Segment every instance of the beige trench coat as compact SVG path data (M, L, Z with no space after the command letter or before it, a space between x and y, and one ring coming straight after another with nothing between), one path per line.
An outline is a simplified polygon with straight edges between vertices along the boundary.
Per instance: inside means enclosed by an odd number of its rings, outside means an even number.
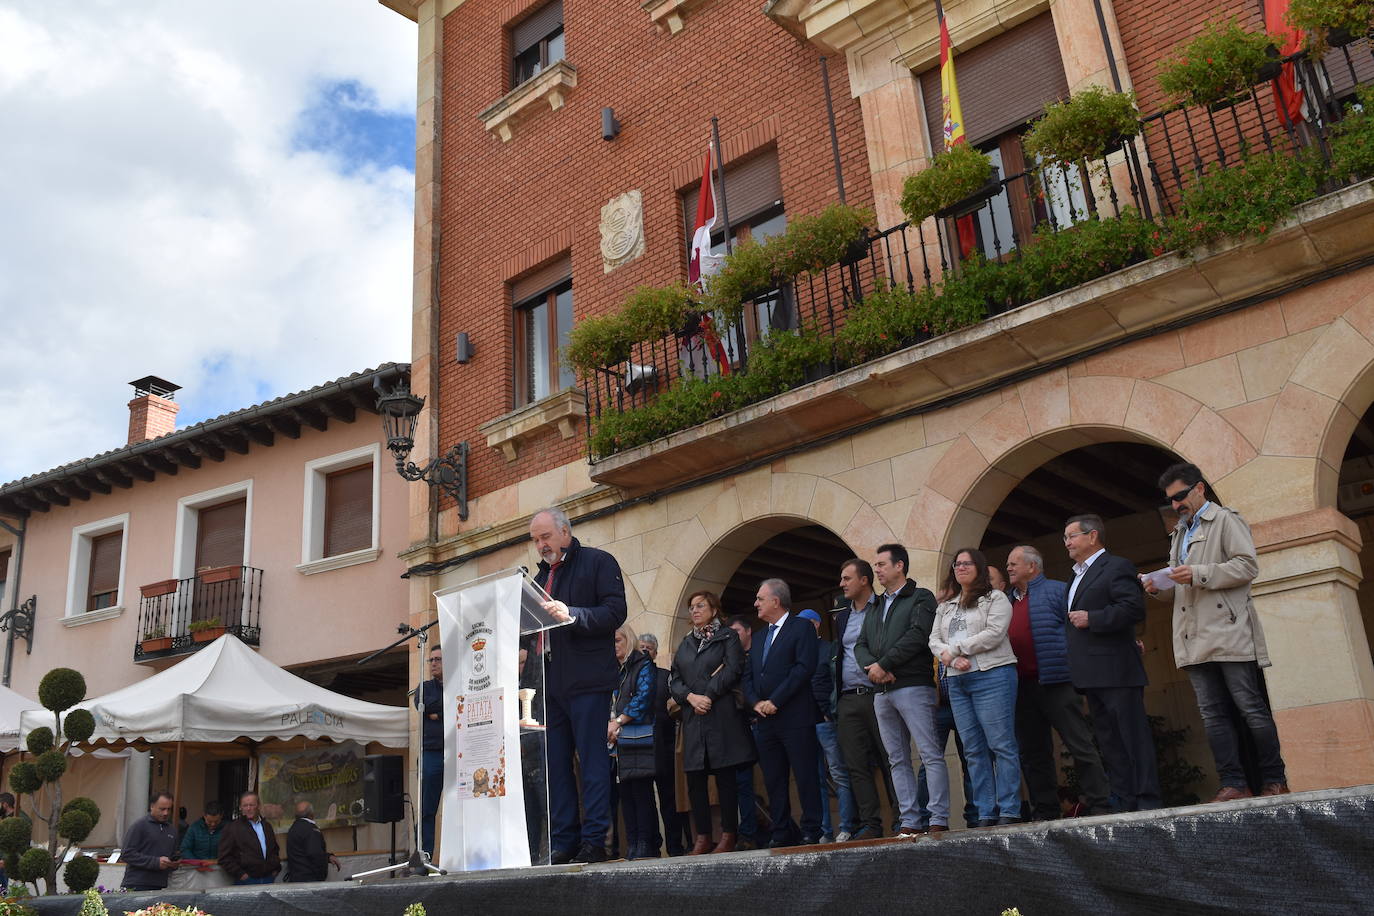
M1237 512L1215 504L1204 506L1198 528L1190 542L1187 561L1180 558L1186 524L1181 521L1171 537L1170 566L1189 565L1193 573L1193 586L1174 586L1173 641L1176 664L1181 668L1208 662L1257 661L1262 668L1270 665L1261 625L1254 611L1250 586L1258 571L1257 556L1249 526Z

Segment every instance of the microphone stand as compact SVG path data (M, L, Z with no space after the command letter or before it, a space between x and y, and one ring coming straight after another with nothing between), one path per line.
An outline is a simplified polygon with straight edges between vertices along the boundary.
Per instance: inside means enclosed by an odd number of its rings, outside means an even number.
M407 861L353 874L344 879L348 881L401 871L406 876L424 877L448 874L444 870L432 864L421 846L421 828L423 801L421 794L424 790L422 776L423 748L414 757L415 770L414 779L415 791L412 795L413 833L413 851ZM405 622L398 625L397 632L402 634L400 638L360 660L359 665L367 663L386 652L411 640L415 640L420 662L420 672L414 695L415 699L411 705L415 711L417 736L422 733L423 723L420 704L423 694L425 650L428 640L428 631L438 624L437 620L416 629ZM393 821L393 860L394 864L394 825Z

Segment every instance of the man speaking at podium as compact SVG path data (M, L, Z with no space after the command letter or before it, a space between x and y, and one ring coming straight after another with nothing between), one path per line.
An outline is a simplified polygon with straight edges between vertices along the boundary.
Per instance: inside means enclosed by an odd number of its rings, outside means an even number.
M606 719L619 672L614 652L614 633L626 621L627 609L622 573L616 559L606 551L582 546L572 534L570 522L562 510L549 508L535 512L530 525L531 538L541 559L535 580L554 599L543 606L554 620L573 623L547 632L546 711L551 860L553 864L606 861L605 840L610 824L611 765L606 740ZM580 766L582 822L578 827L579 794L573 771L574 750Z

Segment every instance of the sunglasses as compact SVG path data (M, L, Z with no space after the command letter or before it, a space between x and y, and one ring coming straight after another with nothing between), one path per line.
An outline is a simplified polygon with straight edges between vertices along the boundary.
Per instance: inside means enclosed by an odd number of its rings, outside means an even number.
M1180 490L1173 494L1168 494L1167 499L1172 503L1180 503L1187 499L1196 485Z

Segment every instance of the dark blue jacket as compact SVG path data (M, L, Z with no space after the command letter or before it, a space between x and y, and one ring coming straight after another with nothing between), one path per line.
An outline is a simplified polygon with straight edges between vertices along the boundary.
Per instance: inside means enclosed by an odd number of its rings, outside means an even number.
M1027 584L1030 622L1040 685L1050 685L1070 682L1065 630L1067 617L1066 612L1067 584L1061 581L1048 579L1042 572Z
M619 668L614 651L614 633L626 621L627 611L624 585L620 566L612 555L596 548L584 547L574 537L554 578L551 596L567 604L575 622L549 631L549 661L546 673L546 688L551 695L564 697L585 693L613 691L619 682ZM549 579L549 565L541 560L535 579L542 588Z
M816 669L812 679L811 689L823 719L829 720L835 718L837 698L833 673L833 667L837 642L829 640L818 639L817 649L818 657Z
M767 654L766 665L763 660L767 629L755 634L745 669L744 690L747 705L752 709L761 700L771 700L779 709L775 715L759 718L759 726L782 729L812 727L819 721L819 712L812 688L818 657L819 641L812 623L791 613L776 634Z
M443 752L445 746L443 708L443 685L436 679L428 679L421 684L421 694L416 705L421 710L422 738L422 750ZM430 714L438 715L436 719L429 719Z

